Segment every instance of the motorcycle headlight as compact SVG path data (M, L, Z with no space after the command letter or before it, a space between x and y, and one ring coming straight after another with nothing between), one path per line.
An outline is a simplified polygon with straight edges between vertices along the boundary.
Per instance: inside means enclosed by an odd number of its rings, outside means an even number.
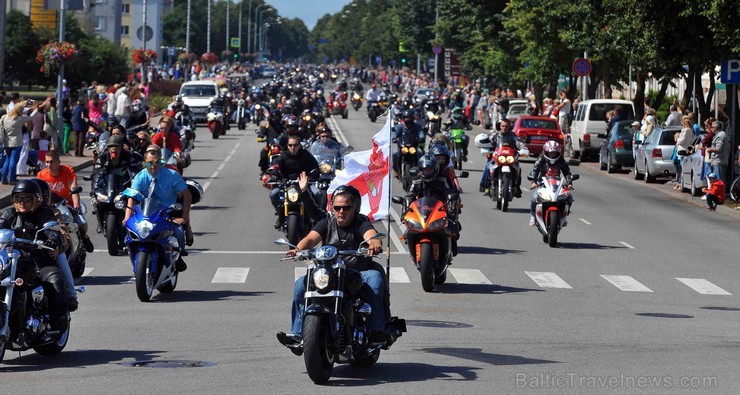
M435 121L440 119L440 116L435 114L433 117L433 118Z
M108 201L108 195L106 195L102 193L96 193L96 200L99 202L104 203Z
M331 278L331 274L329 272L326 268L320 268L316 270L312 274L314 284L317 289L321 290L325 289L329 286Z
M258 110L262 107L258 104L255 105L255 110Z
M138 234L143 238L147 238L154 227L154 224L147 220L144 220L136 224L136 229Z
M332 165L326 161L323 161L319 166L321 173L326 174L330 174L332 170Z
M439 219L432 222L428 225L428 229L431 231L435 231L444 228L447 224L447 219L445 218L441 218L443 219Z
M546 192L548 191L543 190L539 190L538 193L539 198L543 201L550 202L548 201L552 201L552 199L549 193Z
M514 163L515 159L513 156L507 156L506 158L506 162L510 164Z
M401 150L402 153L405 154L409 153L409 149L406 147L402 147Z
M501 155L503 156L497 156L497 161L502 164L506 163L506 156Z
M411 220L406 220L406 224L409 230L416 230L421 231L423 228L421 224L415 221Z
M298 201L300 193L295 187L292 187L287 190L287 197L289 202L294 203Z
M409 149L409 153L411 154L415 154L417 150L416 149L415 147L410 147Z
M310 121L311 119L311 117L307 115L307 117L306 115L303 119L306 121Z

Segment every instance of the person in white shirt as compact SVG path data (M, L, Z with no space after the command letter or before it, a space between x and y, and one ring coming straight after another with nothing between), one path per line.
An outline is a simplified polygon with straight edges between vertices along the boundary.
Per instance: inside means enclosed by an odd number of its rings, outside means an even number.
M566 89L560 92L560 103L557 107L559 112L558 113L558 122L561 129L562 133L566 134L570 132L569 131L570 116L572 112L571 102L568 98Z
M118 97L116 102L116 106L115 115L123 123L125 119L129 118L131 111L132 103L128 95L129 91L127 86L120 89L120 94L117 92Z

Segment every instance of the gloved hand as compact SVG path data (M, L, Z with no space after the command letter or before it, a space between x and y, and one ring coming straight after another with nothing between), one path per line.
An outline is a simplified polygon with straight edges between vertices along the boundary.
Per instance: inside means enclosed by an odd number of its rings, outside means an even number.
M265 174L261 179L263 187L264 187L267 189L272 189L272 186L268 183L274 181L274 177L272 177L268 174Z

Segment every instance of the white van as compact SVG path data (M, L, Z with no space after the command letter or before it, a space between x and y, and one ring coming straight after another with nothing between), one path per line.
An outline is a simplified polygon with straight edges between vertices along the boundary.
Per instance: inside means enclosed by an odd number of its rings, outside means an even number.
M179 95L182 97L184 104L188 105L195 121L196 122L205 122L211 101L218 97L219 87L215 80L204 80L202 81L192 81L186 82L181 86Z
M602 138L598 136L607 134L606 127L606 116L609 111L619 108L621 111L621 120L633 120L635 112L633 102L626 100L602 99L595 99L593 100L586 100L579 103L574 119L571 126L571 149L570 156L575 159L580 158L583 162L590 158L596 158L599 152Z

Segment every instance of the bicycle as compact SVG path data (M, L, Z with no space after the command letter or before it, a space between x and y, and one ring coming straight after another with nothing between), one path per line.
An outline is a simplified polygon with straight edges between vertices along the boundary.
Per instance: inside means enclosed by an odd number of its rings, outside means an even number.
M737 175L733 181L730 185L729 194L730 192L730 198L736 203L740 203L740 175Z

